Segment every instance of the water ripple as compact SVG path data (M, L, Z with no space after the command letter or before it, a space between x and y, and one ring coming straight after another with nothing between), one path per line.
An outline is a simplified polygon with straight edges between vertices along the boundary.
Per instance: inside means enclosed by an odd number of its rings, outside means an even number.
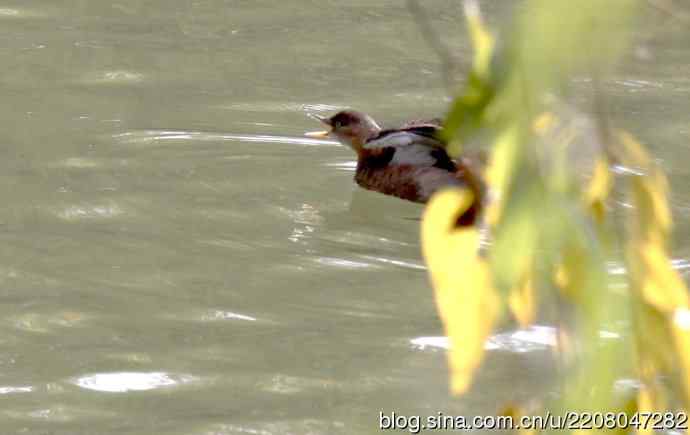
M316 262L323 265L345 268L355 269L359 269L377 267L377 266L370 263L348 260L340 258L328 257L320 257L315 259Z
M65 328L75 327L80 325L90 317L84 313L75 311L62 311L55 313L44 313L32 312L24 313L12 316L7 319L14 328L24 331L35 333L48 333L60 327Z
M40 15L36 11L32 11L24 9L8 8L0 8L0 18L22 18L37 17Z
M406 268L418 270L426 270L427 268L423 264L415 262L411 262L402 260L397 260L388 258L380 257L366 255L361 257L363 258L382 263L401 267Z
M337 141L306 138L307 137L295 137L271 135L239 134L230 134L207 132L175 130L147 130L143 131L129 132L113 135L115 139L122 143L135 144L144 144L178 140L199 141L239 141L261 143L275 143L290 144L308 146L340 146Z
M0 395L10 394L17 393L22 393L31 392L35 389L34 388L30 386L18 386L20 387L12 386L0 386Z
M57 216L63 219L68 220L90 219L103 218L111 218L122 215L125 212L116 204L92 204L88 205L74 205L58 212Z
M484 345L486 351L506 351L516 353L523 353L548 349L557 345L557 331L554 327L538 325L534 325L530 327L496 334L488 338ZM417 337L410 340L410 344L415 348L419 350L424 350L427 348L449 350L451 347L448 337L440 336L430 336L426 337ZM600 338L605 339L615 339L620 337L618 334L607 331L599 331Z
M632 88L632 92L637 89L652 88L657 89L663 87L663 83L659 82L643 80L635 79L627 79L625 80L616 80L616 84L622 85L628 88Z
M0 16L11 17L21 16L21 11L17 9L4 8L0 8Z
M330 167L332 167L338 170L347 171L355 171L357 166L357 161L353 160L351 161L335 163L329 163L325 164L325 166Z
M102 163L97 160L88 158L78 157L69 157L58 162L53 166L67 168L87 169L98 168L102 166Z
M624 263L611 261L607 263L607 269L609 274L614 275L627 275L627 267ZM683 258L676 258L671 260L671 264L672 268L682 273L690 270L690 260Z
M122 70L117 70L113 71L105 71L89 74L82 79L83 82L89 84L112 84L116 85L121 84L137 84L144 81L144 74L138 72Z
M70 382L82 388L90 390L106 392L121 393L135 391L144 391L184 384L196 381L199 379L191 375L177 374L173 374L162 372L117 372L113 373L100 373L88 375L73 379Z
M323 104L313 104L282 102L276 102L272 101L268 102L256 101L258 102L242 102L221 106L225 109L246 112L296 112L300 111L305 112L312 112L316 111L321 112L333 112L345 108L345 106L339 106Z
M238 320L253 321L257 321L257 318L250 316L238 313L228 311L216 310L206 315L201 319L205 321L222 320Z

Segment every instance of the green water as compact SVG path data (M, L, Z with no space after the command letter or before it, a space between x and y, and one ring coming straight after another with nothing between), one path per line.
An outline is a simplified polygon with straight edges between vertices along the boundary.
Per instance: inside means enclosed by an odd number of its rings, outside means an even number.
M316 127L306 113L330 113L346 105L370 112L384 123L443 114L448 102L436 56L429 51L402 1L179 1L25 0L0 4L0 198L0 434L345 434L378 432L379 412L426 416L442 412L455 415L494 414L501 403L520 401L545 388L552 368L541 330L515 337L497 336L473 393L461 399L448 399L445 354L432 338L443 335L418 247L419 206L358 189L352 183L354 155L331 141L306 140L301 134ZM649 143L671 176L677 229L674 255L677 267L687 274L690 251L690 123L690 56L686 24L656 16L654 30L640 35L639 46L606 85L617 121ZM464 63L470 58L457 1L425 2L436 25ZM514 2L483 3L490 22L499 27Z

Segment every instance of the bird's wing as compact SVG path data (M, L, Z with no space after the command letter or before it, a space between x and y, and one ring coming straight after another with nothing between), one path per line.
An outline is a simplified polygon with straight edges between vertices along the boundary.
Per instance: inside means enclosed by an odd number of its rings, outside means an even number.
M418 119L406 121L401 128L422 127L430 127L441 128L443 124L443 120L440 118L434 118L430 119Z
M364 146L366 148L377 148L389 146L397 147L401 146L405 146L413 144L424 145L428 147L442 148L445 144L440 138L440 133L441 129L439 126L430 124L420 124L399 129L383 130L375 137L369 140Z
M437 167L452 172L456 170L456 165L445 152L444 143L437 137L440 127L432 125L415 125L417 126L394 130L384 130L377 136L368 141L364 146L365 149L375 152L377 150L390 149L394 151L387 154L390 156L389 165L405 165Z

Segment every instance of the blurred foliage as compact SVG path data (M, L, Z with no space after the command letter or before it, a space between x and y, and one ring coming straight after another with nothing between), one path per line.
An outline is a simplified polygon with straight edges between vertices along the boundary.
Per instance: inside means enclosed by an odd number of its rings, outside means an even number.
M504 44L499 50L496 39L483 23L476 2L465 1L465 14L475 53L473 67L450 110L444 126L451 155L460 157L463 145L477 138L491 140L490 159L484 174L489 191L483 219L475 226L457 226L458 219L475 200L470 189L445 190L434 196L426 208L422 224L422 241L439 312L452 346L449 356L452 392L460 395L469 389L483 358L485 340L509 315L525 327L539 318L558 325L558 359L563 376L560 400L542 405L555 410L608 411L665 410L676 385L682 385L683 408L690 404L690 307L686 286L670 263L667 243L672 225L666 176L639 142L628 133L612 127L606 117L598 82L626 50L641 6L637 0L527 0L519 9L513 24L503 36ZM594 117L565 105L570 81L576 75L592 77ZM637 390L617 395L613 383L632 376L641 383ZM623 265L626 273L611 274L610 265Z

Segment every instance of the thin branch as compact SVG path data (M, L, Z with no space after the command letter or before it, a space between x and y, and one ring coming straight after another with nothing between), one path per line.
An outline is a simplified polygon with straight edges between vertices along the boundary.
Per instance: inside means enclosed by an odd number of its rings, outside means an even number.
M674 4L672 0L647 0L648 4L654 8L660 11L669 15L673 18L678 19L682 21L690 21L690 14L686 11L682 10Z
M603 148L604 155L608 158L610 163L616 164L617 157L613 151L613 134L610 122L610 111L607 97L603 91L601 73L595 66L592 70L593 111L595 115L595 121L598 138Z
M443 79L446 87L449 93L454 94L456 82L455 79L456 64L450 50L441 40L440 35L436 32L426 11L417 0L407 0L407 7L411 14L422 36L438 57L441 62Z

